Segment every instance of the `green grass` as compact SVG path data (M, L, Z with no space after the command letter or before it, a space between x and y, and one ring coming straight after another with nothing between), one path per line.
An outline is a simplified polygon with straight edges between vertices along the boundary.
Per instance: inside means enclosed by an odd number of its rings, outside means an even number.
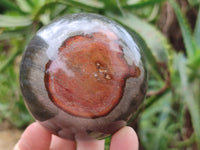
M141 0L137 1L131 0L42 0L1 0L0 3L0 92L0 122L7 121L18 128L22 128L26 126L34 120L28 112L24 104L22 96L19 87L19 65L24 48L37 30L44 25L48 24L52 20L57 17L67 14L83 12L92 12L102 14L115 20L131 31L145 50L144 55L146 61L148 73L148 93L143 106L138 111L131 120L139 116L138 125L138 133L142 147L146 150L181 150L185 148L192 149L195 143L200 149L200 54L200 2L197 0L188 0L189 4L188 7L197 9L198 11L195 28L191 29L188 21L184 14L175 0L169 0L170 4L173 8L179 24L182 34L186 51L177 51L173 49L171 44L159 30L156 25L157 20L160 14L162 4L167 0ZM184 139L185 133L188 129L185 126L186 122L191 122L191 136ZM109 149L110 138L106 138L106 149ZM185 118L187 113L189 113L189 118Z

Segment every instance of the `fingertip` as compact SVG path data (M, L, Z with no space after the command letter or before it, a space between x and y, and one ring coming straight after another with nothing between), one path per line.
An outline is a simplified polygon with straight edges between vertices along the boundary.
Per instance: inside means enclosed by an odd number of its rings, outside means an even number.
M20 150L18 143L17 143L14 148L13 150Z
M52 150L74 150L76 149L76 145L75 141L67 140L68 139L63 139L54 135L52 137L50 148Z
M40 150L48 150L50 144L51 138L51 134L43 127L38 123L36 122L31 124L25 129L25 130L20 139L18 142L18 144L16 145L14 150L31 150L35 149Z
M138 138L136 133L133 129L133 128L127 126L125 127L124 127L117 132L112 136L110 148L112 150L119 150L123 149L130 150L138 150L139 146Z
M105 140L96 140L82 141L78 140L77 143L77 150L103 150L104 148Z

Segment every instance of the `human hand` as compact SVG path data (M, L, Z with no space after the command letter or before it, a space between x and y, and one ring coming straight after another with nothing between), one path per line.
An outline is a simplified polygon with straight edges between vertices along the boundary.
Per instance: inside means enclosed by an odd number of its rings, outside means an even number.
M76 150L104 150L104 140L81 141L72 141L63 139L49 133L46 129L42 127L39 123L35 122L28 126L27 128L22 135L15 147L14 150ZM138 139L136 134L134 130L130 127L125 126L121 129L112 136L111 141L110 150L138 150Z

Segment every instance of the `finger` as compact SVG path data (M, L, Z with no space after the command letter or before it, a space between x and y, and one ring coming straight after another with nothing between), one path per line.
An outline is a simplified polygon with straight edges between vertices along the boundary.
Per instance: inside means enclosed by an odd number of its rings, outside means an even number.
M74 150L76 149L76 145L75 141L66 140L58 137L54 135L52 137L50 148L50 150Z
M89 141L77 141L77 150L104 150L104 145L105 141L103 140L91 140Z
M139 146L138 142L138 138L134 130L130 127L126 127L128 126L124 127L117 132L113 135L111 141L110 150L123 150L121 149L128 150L138 150Z
M16 145L14 149L15 150L49 150L50 143L51 139L51 134L38 123L36 122L28 126L27 128L22 135L21 138Z

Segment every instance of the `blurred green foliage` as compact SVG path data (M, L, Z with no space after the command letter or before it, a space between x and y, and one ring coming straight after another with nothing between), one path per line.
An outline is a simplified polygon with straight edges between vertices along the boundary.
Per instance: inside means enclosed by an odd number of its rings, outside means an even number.
M144 56L146 60L149 82L147 97L144 103L132 119L139 116L138 125L138 132L142 148L146 150L157 150L164 149L173 150L192 149L196 146L200 150L200 69L200 0L188 0L188 7L197 9L198 11L195 28L191 29L188 21L176 0L83 0L0 0L0 123L6 120L15 126L20 128L24 127L33 121L24 104L22 96L20 92L19 83L19 66L22 54L25 47L37 30L48 23L55 18L66 14L84 12L88 12L99 13L115 20L120 23L132 32L144 49ZM168 40L159 30L156 25L157 21L160 16L162 5L168 1L173 8L177 18L182 34L184 41L185 51L177 51L172 48L171 44ZM191 133L190 137L184 138L188 129L185 124L191 121ZM110 148L109 147L110 138L106 138L106 149Z

